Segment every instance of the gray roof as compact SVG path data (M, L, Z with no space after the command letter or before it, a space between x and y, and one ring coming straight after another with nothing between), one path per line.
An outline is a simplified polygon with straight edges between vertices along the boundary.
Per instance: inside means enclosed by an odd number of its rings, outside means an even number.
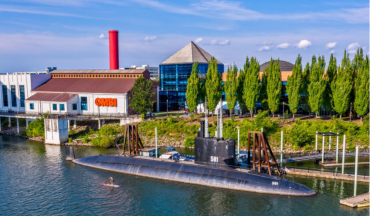
M280 71L291 71L293 70L293 66L294 66L292 63L285 61L280 60L279 62L280 66ZM270 63L270 61L266 62L261 65L260 66L260 72L263 72ZM275 59L274 61L276 61Z
M163 62L160 64L170 64L189 63L193 63L197 61L199 63L208 63L211 59L212 56L197 45L193 42L191 42L185 46ZM222 64L221 62L216 59L218 64Z
M68 74L73 73L73 74L78 73L84 74L82 73L90 74L94 73L98 74L109 73L117 74L118 73L142 73L147 70L145 69L139 69L132 68L128 69L124 69L110 70L106 69L100 70L55 70L49 73L52 74L57 74L64 73Z

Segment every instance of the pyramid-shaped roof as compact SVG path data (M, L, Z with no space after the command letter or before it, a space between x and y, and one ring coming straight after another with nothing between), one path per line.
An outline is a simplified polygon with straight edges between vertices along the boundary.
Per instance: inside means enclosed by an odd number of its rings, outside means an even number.
M162 63L163 64L173 64L188 63L192 63L196 62L201 63L207 63L211 60L212 56L197 45L193 42L191 42L185 46ZM221 62L216 59L218 64L222 64Z

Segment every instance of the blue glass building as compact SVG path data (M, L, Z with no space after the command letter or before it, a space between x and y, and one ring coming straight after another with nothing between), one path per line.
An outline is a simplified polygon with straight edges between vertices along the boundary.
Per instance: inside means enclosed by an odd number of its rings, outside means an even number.
M166 111L168 105L168 110L183 110L186 105L186 97L187 79L190 77L193 65L194 62L198 62L199 75L202 79L207 72L208 68L208 63L211 59L212 56L194 43L192 41L166 60L160 64L159 68L160 84L159 100L159 105L160 111ZM224 70L224 65L217 60L218 64L218 72L223 74Z

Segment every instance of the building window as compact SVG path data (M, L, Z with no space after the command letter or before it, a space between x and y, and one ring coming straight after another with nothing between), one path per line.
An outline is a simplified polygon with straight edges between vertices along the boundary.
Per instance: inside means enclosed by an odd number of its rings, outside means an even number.
M123 76L126 77L126 75Z
M25 98L24 85L21 85L19 86L20 90L20 107L25 107Z
M60 104L60 111L64 111L65 109L65 108L64 104Z
M77 104L75 103L76 104L72 104L72 110L77 110Z
M57 109L57 104L53 104L53 110L56 111Z
M30 110L34 110L34 103L30 103Z
M11 85L11 97L12 107L17 107L17 101L16 94L15 85Z
M132 77L132 75L129 76Z
M81 110L88 110L87 99L87 97L81 97Z
M3 106L7 107L8 105L8 101L7 90L7 86L5 85L2 86L3 100Z

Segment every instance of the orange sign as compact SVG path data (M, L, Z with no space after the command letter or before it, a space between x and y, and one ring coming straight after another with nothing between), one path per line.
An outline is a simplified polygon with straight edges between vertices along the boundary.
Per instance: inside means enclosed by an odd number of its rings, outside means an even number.
M96 98L95 100L95 104L98 106L104 106L117 107L117 99L109 98Z

